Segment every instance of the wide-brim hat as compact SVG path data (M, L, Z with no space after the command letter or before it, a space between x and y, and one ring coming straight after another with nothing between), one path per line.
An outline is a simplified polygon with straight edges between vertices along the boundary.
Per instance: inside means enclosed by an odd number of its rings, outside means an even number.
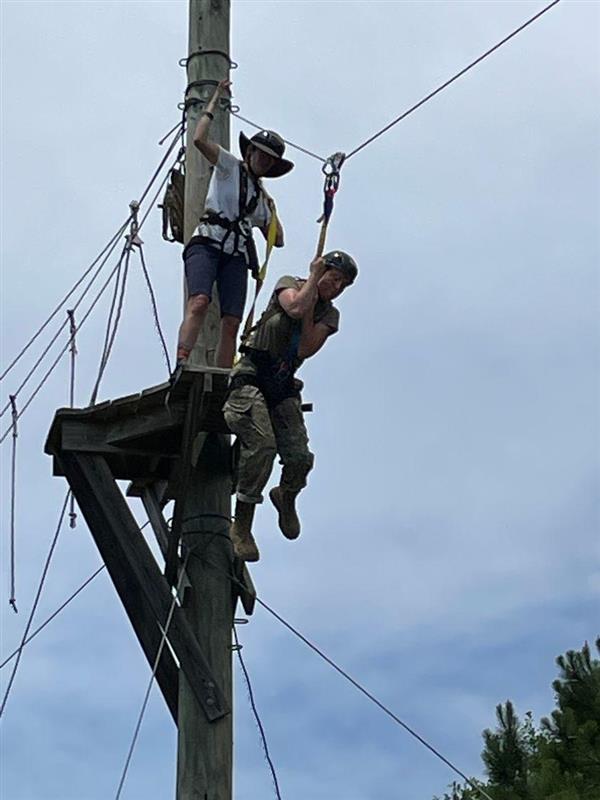
M285 142L276 132L269 130L263 130L249 138L242 132L239 134L239 145L242 156L245 159L249 143L276 159L269 171L262 177L279 177L286 174L292 170L294 166L292 162L282 157L285 151Z

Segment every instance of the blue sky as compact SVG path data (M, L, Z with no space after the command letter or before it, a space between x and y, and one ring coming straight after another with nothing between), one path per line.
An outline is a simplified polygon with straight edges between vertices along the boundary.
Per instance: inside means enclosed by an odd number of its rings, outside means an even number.
M349 250L360 264L359 281L340 299L341 331L303 372L306 399L316 404L308 423L317 465L300 503L304 534L295 544L282 540L271 508L259 509L256 529L263 560L251 570L260 595L468 774L480 775L481 730L494 723L494 706L508 697L537 718L551 711L555 656L598 635L600 576L598 561L600 452L599 395L599 12L596 3L562 1L554 10L345 165L330 232L329 244ZM177 61L187 53L185 2L47 2L2 3L2 364L9 361L115 231L163 154L157 142L176 122L185 80ZM232 10L232 56L241 66L232 76L241 113L322 154L350 150L541 8L538 2L240 2ZM103 573L26 649L2 722L3 794L8 800L99 800L114 796L150 672L107 575ZM285 800L430 800L454 775L261 610L239 632ZM2 448L2 656L18 645L66 489L41 449L55 409L68 403L68 363L64 361L21 420L18 455L16 616L9 608L9 440ZM125 300L124 319L100 392L101 399L118 397L164 381L166 371L137 265ZM303 274L316 244L321 197L320 165L300 153L290 152L297 169L271 186L286 229L287 246L273 256L267 290L281 274ZM124 800L174 796L176 731L155 688L122 795ZM82 519L75 530L63 529L36 621L54 610L101 562ZM142 232L164 328L173 348L181 310L181 265L178 247L161 242L157 212ZM236 674L236 800L259 800L273 794L242 682ZM93 385L108 306L106 297L79 336L77 403L85 405ZM2 385L2 406L34 360L31 353Z

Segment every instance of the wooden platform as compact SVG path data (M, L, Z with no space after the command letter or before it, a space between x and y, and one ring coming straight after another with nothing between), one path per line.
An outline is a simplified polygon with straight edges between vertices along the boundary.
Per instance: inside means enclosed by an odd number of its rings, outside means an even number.
M56 412L44 449L53 458L53 474L67 479L151 667L154 663L161 640L161 632L172 606L172 587L177 587L178 604L174 606L167 647L163 648L155 676L174 719L177 723L179 670L183 671L208 720L217 720L230 712L229 705L213 676L194 632L187 619L185 609L193 589L178 555L185 495L193 465L203 463L206 442L218 443L225 457L221 468L227 475L227 442L210 435L229 433L221 412L225 397L229 370L209 367L189 367L174 380L122 398L81 409L62 408ZM164 571L156 561L117 481L123 479L130 481L127 494L141 499L165 562ZM239 598L247 614L252 614L256 595L248 569L238 558L231 562L233 607ZM168 499L175 499L173 524L170 528L162 512Z
M191 392L195 387L200 399L195 421L196 430L204 432L229 433L221 409L224 401L229 370L211 367L187 367L174 383L164 383L118 399L81 409L62 408L57 410L45 444L45 452L53 457L53 474L59 476L64 474L56 454L63 450L103 454L115 479L125 479L141 483L162 480L172 481L182 447L182 433Z

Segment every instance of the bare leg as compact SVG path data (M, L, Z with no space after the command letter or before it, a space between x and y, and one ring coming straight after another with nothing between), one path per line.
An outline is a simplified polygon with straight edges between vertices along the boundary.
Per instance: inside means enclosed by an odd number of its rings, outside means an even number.
M207 295L199 294L188 298L186 305L184 318L180 327L178 339L177 361L185 361L189 355L195 344L199 333L203 324L210 301Z
M216 358L216 366L220 367L229 368L233 365L233 361L236 347L236 339L241 320L236 317L229 315L224 315L221 320L220 336L217 349Z

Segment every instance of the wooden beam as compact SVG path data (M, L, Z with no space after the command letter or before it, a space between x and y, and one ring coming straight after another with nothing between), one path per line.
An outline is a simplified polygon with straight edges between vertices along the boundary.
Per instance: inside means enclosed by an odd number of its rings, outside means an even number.
M138 633L166 623L173 601L173 596L120 490L116 484L104 459L99 455L71 452L62 452L60 458L66 476L127 611ZM196 638L181 608L175 605L167 638L191 688L207 719L213 721L228 715L230 709L210 670ZM152 665L157 650L150 641L139 639ZM164 647L163 654L169 651L169 647ZM142 599L141 605L134 601Z

